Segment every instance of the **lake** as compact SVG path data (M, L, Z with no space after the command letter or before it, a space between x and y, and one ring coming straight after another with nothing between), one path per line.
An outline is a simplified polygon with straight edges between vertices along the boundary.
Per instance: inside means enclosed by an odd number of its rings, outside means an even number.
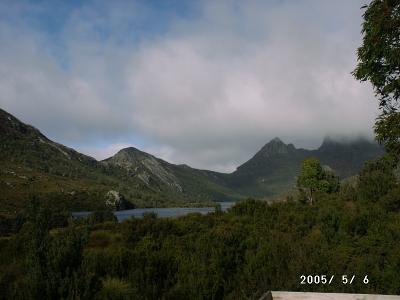
M207 214L215 211L215 207L174 207L172 208L139 208L128 210L115 211L114 214L117 218L119 222L132 217L138 218L142 218L144 213L152 212L156 213L158 217L174 217L183 216L188 214L193 213ZM225 211L235 204L235 202L218 202L221 206L221 210ZM78 218L85 217L91 214L91 212L84 211L86 212L73 212L72 215Z

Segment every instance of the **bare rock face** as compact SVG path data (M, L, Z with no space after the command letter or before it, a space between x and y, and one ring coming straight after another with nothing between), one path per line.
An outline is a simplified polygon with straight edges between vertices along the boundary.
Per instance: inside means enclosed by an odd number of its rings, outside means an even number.
M292 147L294 146L290 144L291 146L285 144L277 137L273 139L268 143L259 151L258 155L266 157L268 157L279 154L288 154Z
M168 169L168 163L149 154L132 147L131 147L120 150L117 154L110 158L103 161L102 163L106 165L111 165L118 166L126 170L129 175L136 177L148 186L155 188L160 187L165 187L181 193L183 190L182 186L178 178Z
M124 198L123 197L119 192L114 190L111 190L106 193L106 197L105 203L107 207L113 210L120 210L123 203Z

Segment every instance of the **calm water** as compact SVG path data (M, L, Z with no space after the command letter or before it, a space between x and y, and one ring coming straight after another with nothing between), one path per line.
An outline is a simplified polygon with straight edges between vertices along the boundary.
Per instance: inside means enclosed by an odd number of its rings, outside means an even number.
M140 208L128 210L123 210L114 212L114 214L117 218L119 222L132 217L138 218L142 218L144 213L155 212L158 217L173 217L182 216L186 215L190 213L198 213L205 214L216 211L214 207L202 207L198 208L178 207L173 208ZM222 211L225 211L231 207L235 202L218 202L221 206ZM92 212L74 212L71 214L75 217L83 217L88 216Z

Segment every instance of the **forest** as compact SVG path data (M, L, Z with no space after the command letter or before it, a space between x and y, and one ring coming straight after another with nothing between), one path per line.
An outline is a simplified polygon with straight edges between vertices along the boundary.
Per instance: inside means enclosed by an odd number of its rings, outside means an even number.
M173 219L163 218L150 214L141 219L132 219L118 224L111 213L96 213L87 219L77 220L62 218L49 209L32 201L30 216L17 235L1 238L1 269L0 286L2 299L256 299L268 290L312 291L399 294L400 290L400 191L390 161L383 159L368 164L360 174L357 182L343 183L338 191L328 192L317 189L314 194L314 203L310 205L306 192L297 194L297 198L289 197L287 201L270 205L263 201L249 199L239 202L226 213L217 212L206 215L194 214ZM301 284L301 275L324 275L337 277L331 284ZM341 275L357 276L352 284L343 285ZM366 275L370 283L364 284L362 280ZM67 222L60 229L60 219Z

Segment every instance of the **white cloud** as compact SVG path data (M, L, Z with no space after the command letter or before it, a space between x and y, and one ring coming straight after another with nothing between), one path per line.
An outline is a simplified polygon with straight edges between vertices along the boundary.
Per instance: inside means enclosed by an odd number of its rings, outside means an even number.
M52 138L68 144L79 144L81 149L99 158L109 155L120 146L136 144L135 139L144 140L142 149L170 161L213 170L231 170L252 156L265 142L276 136L302 147L316 147L325 134L344 135L372 135L371 127L377 112L377 105L369 86L355 81L350 74L356 63L355 50L360 44L361 2L304 0L300 1L204 1L199 5L196 17L190 20L172 16L165 33L132 43L120 43L131 28L127 24L140 15L140 10L147 10L141 2L128 5L122 2L110 7L106 2L97 2L73 12L59 36L67 63L64 67L45 47L52 41L40 31L5 21L0 24L0 43L7 46L0 48L0 106L40 128ZM110 144L105 150L90 146L98 142ZM100 27L107 32L106 38L95 34Z

